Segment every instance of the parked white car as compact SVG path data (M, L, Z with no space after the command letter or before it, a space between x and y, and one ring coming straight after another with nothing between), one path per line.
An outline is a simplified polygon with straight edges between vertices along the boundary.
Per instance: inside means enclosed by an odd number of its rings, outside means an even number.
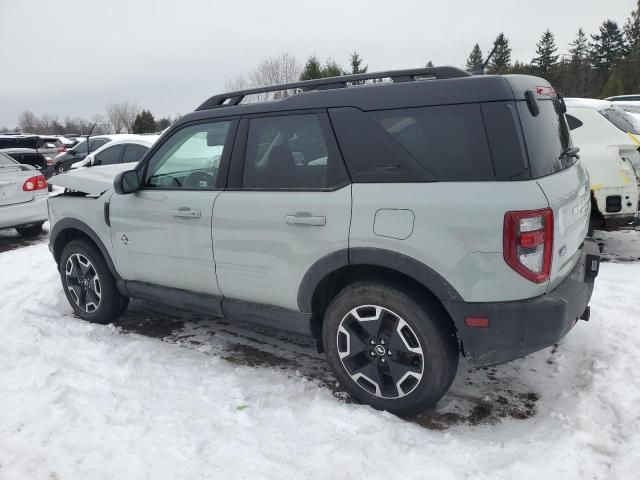
M72 165L70 169L101 165L109 165L123 163L137 163L154 143L159 137L159 135L119 135L117 139L104 145L90 154L83 160Z
M640 113L640 94L636 94L634 95L623 95L619 96L609 97L605 100L613 102L620 107L626 111L636 113Z
M33 166L20 164L5 154L0 153L0 229L15 227L19 234L25 236L36 236L42 232L42 225L47 219L48 214L47 207L47 199L49 195L46 178Z
M595 228L614 229L626 226L634 222L637 216L639 196L638 176L640 176L640 155L636 135L640 134L640 123L636 117L609 101L588 99L566 99L567 109L567 119L575 146L580 147L580 158L589 173L593 197L592 220Z

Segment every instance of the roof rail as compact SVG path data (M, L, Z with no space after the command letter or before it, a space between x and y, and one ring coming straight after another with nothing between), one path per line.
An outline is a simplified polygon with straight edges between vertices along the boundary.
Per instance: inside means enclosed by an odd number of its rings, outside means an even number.
M443 79L457 78L471 76L471 74L459 68L448 66L430 67L413 69L397 70L348 75L303 81L243 90L216 95L211 97L199 106L196 111L211 109L221 107L238 105L248 95L296 89L300 89L304 92L308 91L341 88L346 88L348 83L353 83L376 79L389 78L395 83L405 82L426 79L424 78Z

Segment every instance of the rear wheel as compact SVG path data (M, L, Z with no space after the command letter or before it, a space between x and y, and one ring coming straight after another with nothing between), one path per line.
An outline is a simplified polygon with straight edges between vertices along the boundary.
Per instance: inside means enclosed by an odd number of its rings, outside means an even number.
M64 174L66 170L63 164L60 164L56 166L55 169L58 174Z
M59 264L59 270L65 294L74 311L79 317L92 322L103 324L109 324L122 314L129 302L118 290L115 279L108 268L104 259L98 250L89 242L82 240L73 240L63 250Z
M456 374L459 359L457 342L454 331L449 325L445 314L439 306L384 282L360 282L351 285L342 290L331 303L326 312L323 327L323 342L328 360L340 383L349 394L360 402L400 415L414 415L434 406L449 388Z
M34 237L42 234L42 227L44 222L39 222L39 223L27 226L20 227L16 227L17 232L22 236L27 237Z

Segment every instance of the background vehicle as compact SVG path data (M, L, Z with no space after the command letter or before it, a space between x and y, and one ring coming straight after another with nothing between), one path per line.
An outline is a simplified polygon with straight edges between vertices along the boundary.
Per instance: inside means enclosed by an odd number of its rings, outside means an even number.
M66 172L73 164L82 160L87 156L87 154L96 150L102 146L116 138L118 136L112 135L91 136L88 141L86 139L80 142L75 146L58 155L54 159L54 171L59 174Z
M625 95L610 97L606 98L605 100L613 102L624 110L629 112L640 113L640 94L635 95Z
M580 149L581 160L589 172L591 188L593 194L592 223L595 228L615 229L629 225L636 220L639 202L638 174L640 176L640 153L634 135L640 134L640 123L634 116L608 101L585 99L567 99L567 119L575 143Z
M79 317L106 324L124 312L130 297L144 298L316 337L342 386L359 401L400 414L412 414L434 405L447 391L456 374L460 353L473 365L497 365L553 344L573 327L578 318L586 318L599 256L596 243L585 239L589 223L590 197L587 173L576 157L564 115L563 102L544 79L525 76L474 76L449 66L328 78L214 96L172 125L135 168L125 164L83 169L55 177L51 182L74 192L50 199L50 245L68 300ZM241 104L249 94L298 89L304 91L275 102Z
M128 135L113 141L101 147L94 152L90 153L85 159L72 165L71 168L74 169L91 166L138 162L159 137L158 135Z
M47 179L52 176L54 172L53 167L53 158L44 155L35 149L23 148L10 148L8 149L0 149L1 152L9 156L21 164L30 165L38 169L43 176Z
M43 224L47 217L47 201L48 195L47 182L40 172L30 165L20 165L15 160L0 152L0 229L15 227L20 235L29 236L34 236L41 233Z

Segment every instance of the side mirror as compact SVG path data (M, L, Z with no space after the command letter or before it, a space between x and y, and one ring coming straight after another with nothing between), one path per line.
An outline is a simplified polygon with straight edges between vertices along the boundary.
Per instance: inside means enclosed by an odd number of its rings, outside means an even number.
M137 172L136 170L132 170L128 171L122 172L117 175L114 180L114 187L115 193L120 195L134 193L140 189L140 184Z

